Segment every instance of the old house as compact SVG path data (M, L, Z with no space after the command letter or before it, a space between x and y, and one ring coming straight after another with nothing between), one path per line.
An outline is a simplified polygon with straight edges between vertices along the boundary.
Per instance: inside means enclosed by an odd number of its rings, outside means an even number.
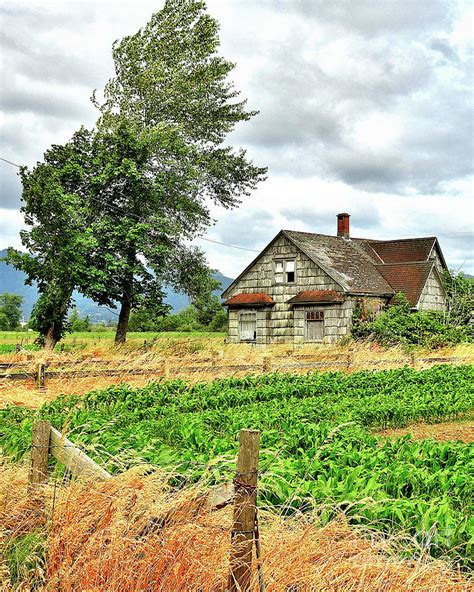
M377 312L391 302L396 293L403 292L415 310L445 308L445 296L440 275L447 265L436 237L390 240L355 239L350 236L349 214L343 213L337 215L337 236L281 230L255 259L222 294L229 312L229 341L264 344L283 342L314 342L333 343L350 333L353 311L358 301Z

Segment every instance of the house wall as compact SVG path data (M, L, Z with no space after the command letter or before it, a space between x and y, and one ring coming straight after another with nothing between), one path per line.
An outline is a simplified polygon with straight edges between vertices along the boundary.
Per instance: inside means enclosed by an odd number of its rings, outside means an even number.
M245 311L255 310L257 314L257 344L281 342L300 342L304 340L304 313L302 307L293 308L285 303L302 290L328 290L343 291L339 285L310 259L294 246L285 236L281 236L273 244L255 263L248 271L226 294L227 298L243 293L252 293L265 292L277 303L272 307L260 308L246 308ZM305 310L316 309L325 311L325 342L334 342L349 332L354 301L348 300L343 305L307 306ZM296 272L295 283L287 284L276 284L274 280L274 261L279 258L294 259ZM229 308L229 328L228 341L239 342L239 314L241 309Z
M437 270L439 274L442 274L444 269L436 247L436 245L435 245L432 250L430 254L428 259L435 262L435 265Z
M418 307L419 310L446 310L446 305L445 294L440 281L434 269L433 268L426 282L419 300Z

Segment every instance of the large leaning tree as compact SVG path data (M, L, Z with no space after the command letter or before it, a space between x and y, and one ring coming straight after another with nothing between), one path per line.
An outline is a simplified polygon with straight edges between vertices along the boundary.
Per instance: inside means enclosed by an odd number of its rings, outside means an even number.
M93 182L91 199L102 216L92 232L101 244L94 255L94 268L102 270L104 290L81 288L99 303L112 306L118 301L120 309L115 343L125 341L131 309L154 302L161 304L164 284L169 284L195 297L214 288L203 253L191 245L191 241L213 223L210 213L211 202L229 209L236 206L243 195L248 195L264 177L266 169L254 166L247 158L244 150L236 150L223 142L238 122L249 120L256 112L245 111L245 102L237 99L239 93L227 77L235 65L219 56L218 22L207 14L204 2L196 0L167 0L162 10L154 15L144 28L114 45L115 76L106 85L102 102L94 101L101 112L95 141L94 162L98 172Z
M93 279L90 275L93 271L88 264L90 254L94 249L95 240L90 227L91 217L96 214L90 207L89 190L92 161L92 134L81 128L66 145L53 145L44 155L44 160L37 163L32 170L22 167L20 173L23 188L22 195L22 211L27 229L20 232L24 251L9 249L6 261L26 273L27 284L36 283L40 296L32 311L32 321L39 334L39 340L45 348L52 349L67 329L67 316L71 303L73 290L79 284L92 283Z

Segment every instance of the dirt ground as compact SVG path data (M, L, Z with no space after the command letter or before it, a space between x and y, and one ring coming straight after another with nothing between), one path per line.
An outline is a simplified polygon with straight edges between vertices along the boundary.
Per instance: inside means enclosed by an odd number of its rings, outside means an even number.
M384 430L378 434L388 437L398 437L407 434L411 434L414 439L435 439L441 441L448 441L455 440L462 441L466 443L470 443L474 442L474 419L468 419L464 420L434 424L419 423L403 428Z
M0 354L1 374L30 373L30 378L23 380L0 379L0 408L12 404L36 408L62 394L82 394L111 385L125 382L138 387L164 377L185 379L192 382L212 380L219 377L242 376L251 373L272 372L285 372L304 373L317 370L354 372L362 370L381 370L408 365L420 369L455 358L456 362L464 364L474 363L474 346L466 344L434 351L420 350L413 356L399 347L385 349L375 344L365 343L340 345L304 344L300 345L284 344L261 347L254 347L243 344L225 344L223 337L211 339L205 337L185 339L178 337L156 340L149 349L128 344L123 348L116 348L111 345L98 347L90 345L79 351L57 353L22 351L17 354ZM54 377L47 376L45 389L38 389L33 378L39 363L45 363L47 372L54 372ZM107 376L107 370L113 369L115 376ZM144 370L151 372L144 375L138 373Z

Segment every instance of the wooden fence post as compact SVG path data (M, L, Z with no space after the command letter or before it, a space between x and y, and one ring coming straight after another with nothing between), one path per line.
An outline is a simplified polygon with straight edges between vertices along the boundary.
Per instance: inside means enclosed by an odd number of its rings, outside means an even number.
M169 368L167 360L163 360L162 369L162 374L164 379L167 380L168 380L169 376Z
M411 364L410 364L413 369L416 369L416 355L415 351L412 351L410 355L410 360Z
M38 364L36 381L38 389L44 389L45 387L45 365L44 363L40 363Z
M263 359L262 370L264 373L272 371L271 370L271 360L270 356L264 356Z
M347 356L346 365L346 371L349 372L352 364L353 362L353 349L351 348L349 348Z
M29 484L30 488L42 483L47 479L47 470L50 442L51 427L49 421L39 420L33 423L32 429L31 462L29 476Z
M255 536L256 520L256 508L258 469L259 439L260 433L256 430L241 430L239 434L239 450L237 464L237 472L234 481L235 493L233 523L231 534L230 570L228 581L228 592L246 592L250 590L252 575L252 553Z

